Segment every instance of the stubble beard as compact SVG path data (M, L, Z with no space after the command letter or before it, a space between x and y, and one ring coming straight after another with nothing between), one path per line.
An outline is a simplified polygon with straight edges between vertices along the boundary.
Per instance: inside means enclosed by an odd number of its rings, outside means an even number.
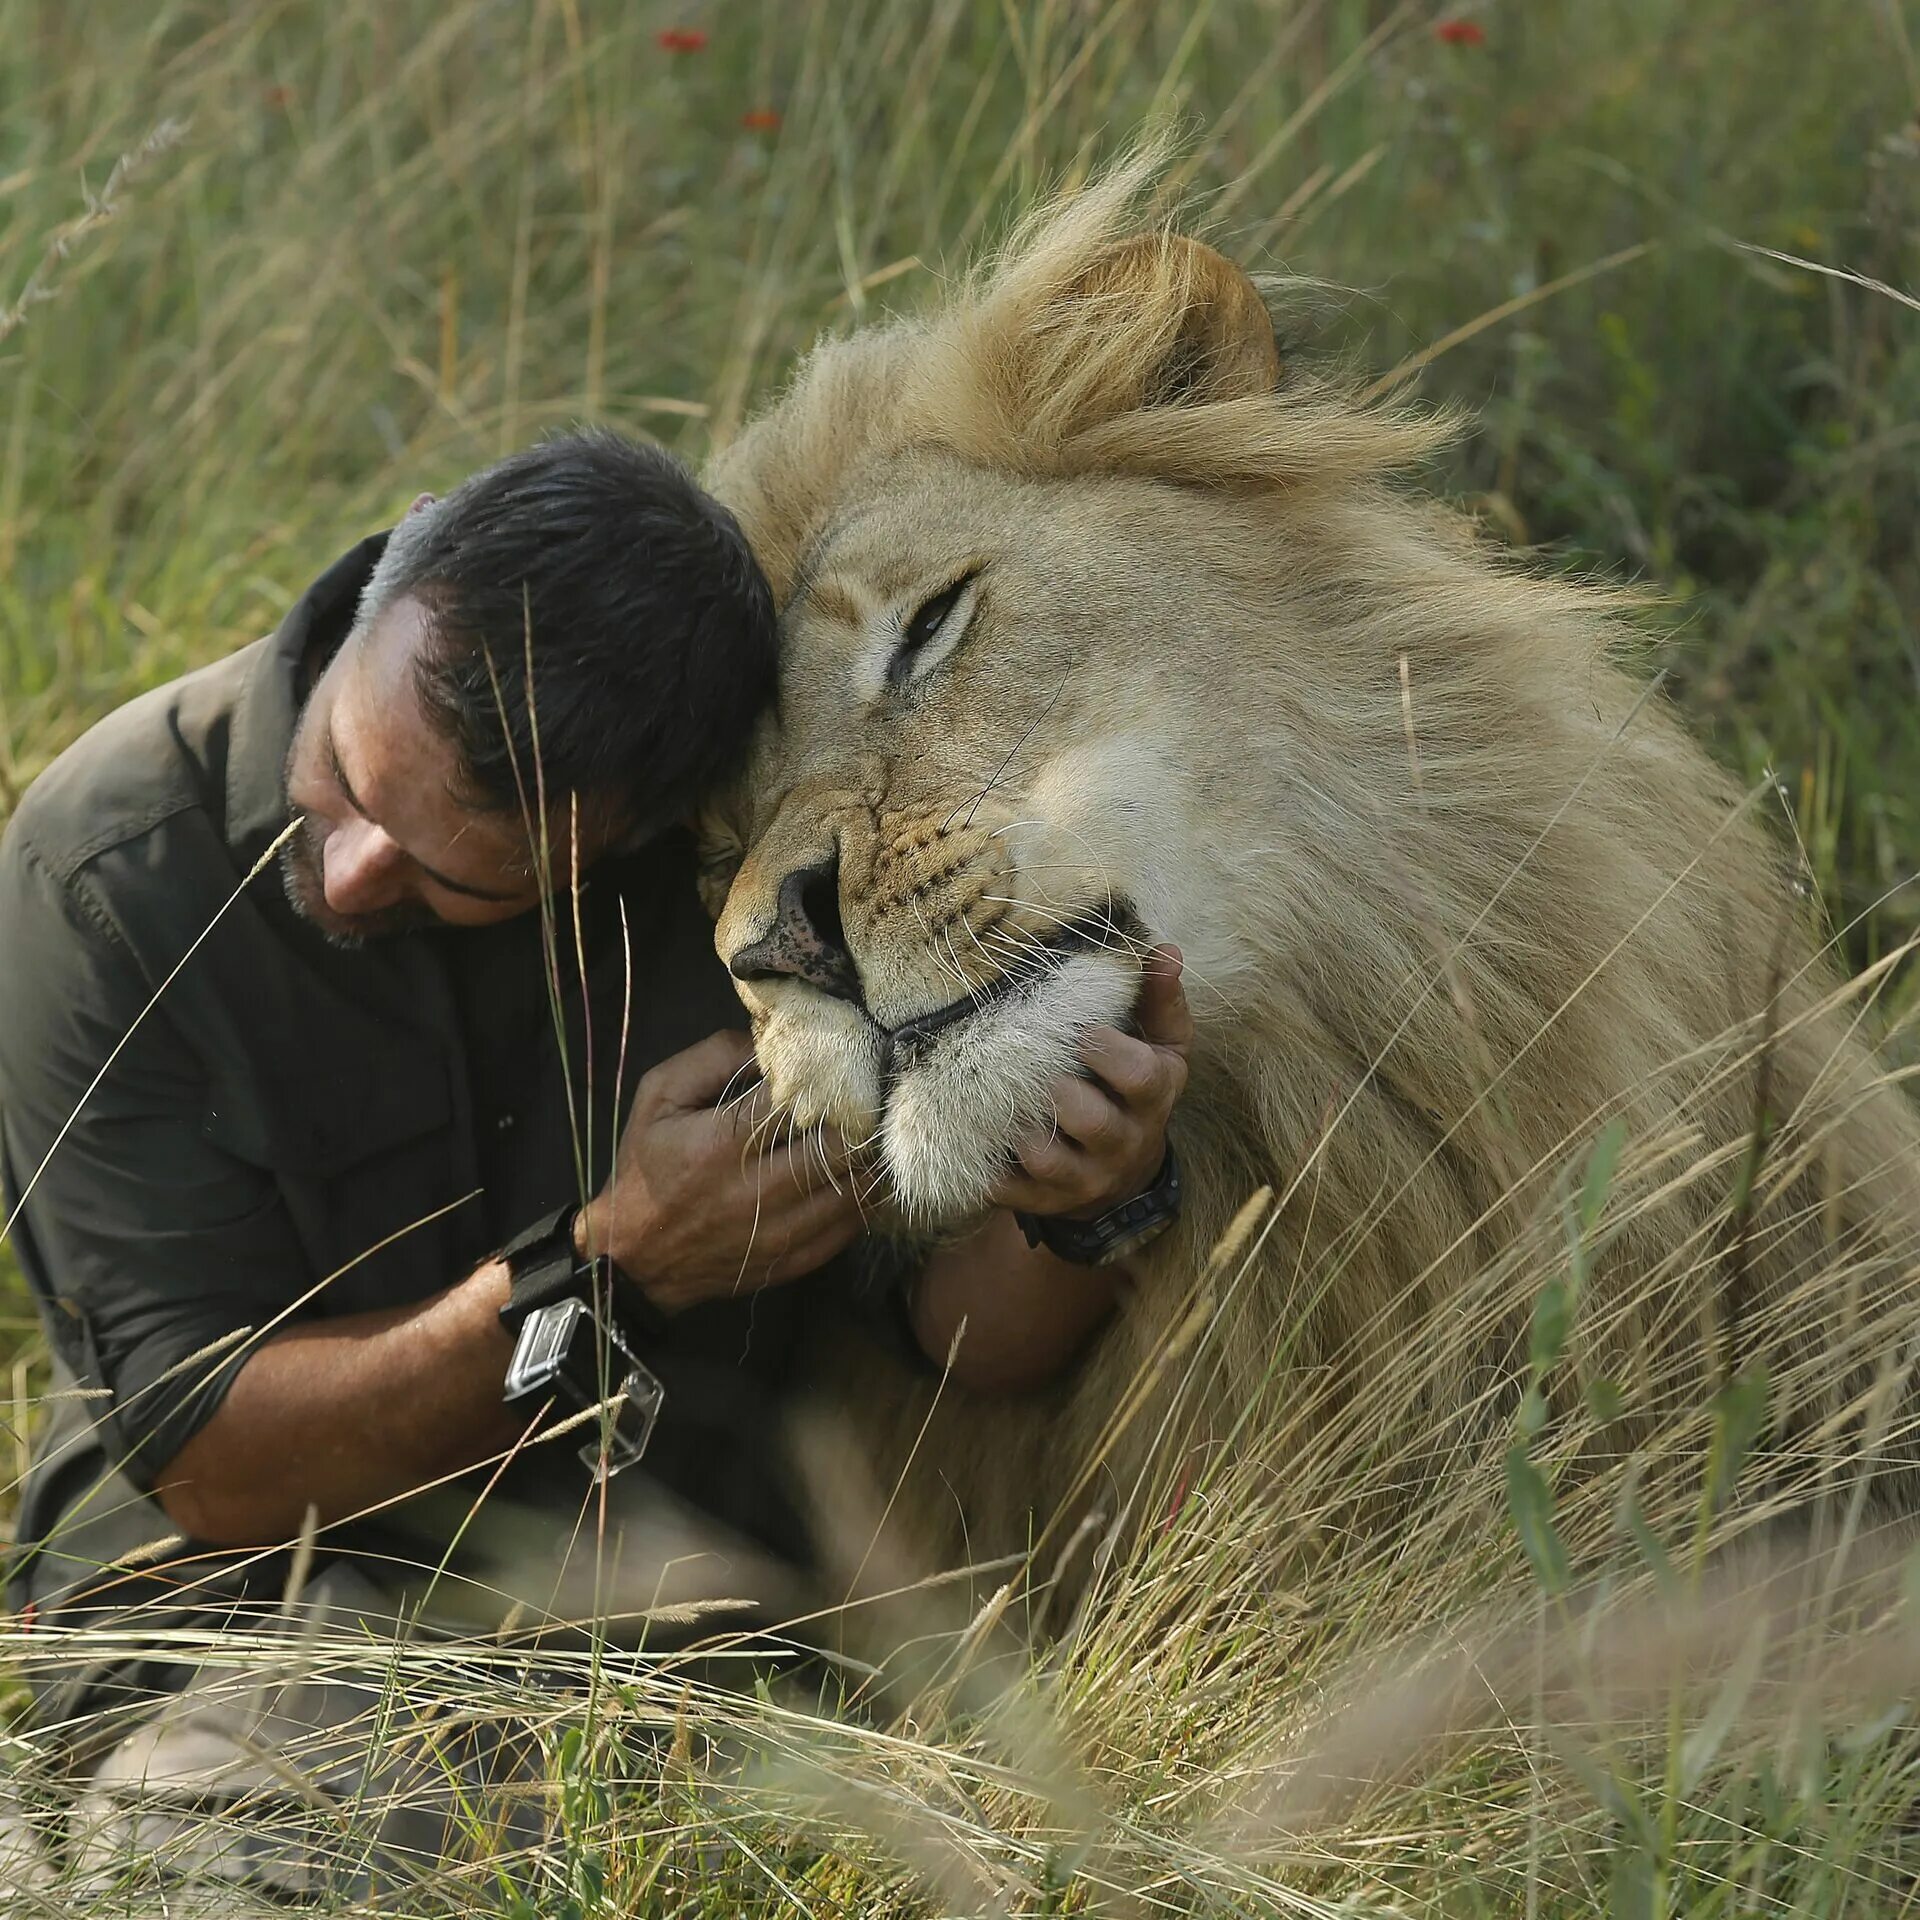
M322 837L310 816L301 815L295 831L278 858L283 887L292 910L333 946L347 951L360 947L370 940L422 930L438 924L436 917L421 903L413 902L368 914L348 916L337 913L325 901Z

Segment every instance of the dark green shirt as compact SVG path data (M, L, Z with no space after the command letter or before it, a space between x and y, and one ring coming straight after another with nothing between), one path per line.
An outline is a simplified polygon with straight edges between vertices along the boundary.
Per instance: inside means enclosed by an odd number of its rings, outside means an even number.
M551 992L538 913L486 930L442 929L336 949L289 908L275 864L247 878L288 819L282 779L307 664L340 642L382 540L356 547L318 581L272 637L131 703L96 726L34 783L0 846L0 1177L10 1206L26 1195L14 1242L57 1358L56 1394L24 1494L12 1595L17 1606L159 1604L233 1586L237 1557L170 1545L135 1576L123 1567L172 1530L149 1489L212 1410L258 1340L286 1323L414 1301L449 1285L541 1213L599 1185L639 1072L741 1016L693 888L691 847L682 833L595 868L581 891L581 952L563 899ZM686 1314L658 1359L668 1403L642 1473L783 1553L801 1548L772 1460L768 1430L805 1283ZM532 1448L489 1494L490 1505L548 1517L561 1543L580 1513L587 1475L569 1445ZM365 1527L331 1530L326 1547L433 1562L477 1490L466 1485ZM549 1534L521 1530L530 1551L550 1551Z

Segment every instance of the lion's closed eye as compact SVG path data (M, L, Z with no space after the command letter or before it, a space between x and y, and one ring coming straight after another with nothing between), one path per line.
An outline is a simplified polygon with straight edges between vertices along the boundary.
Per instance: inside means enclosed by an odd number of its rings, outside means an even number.
M885 666L884 681L889 690L918 681L954 651L969 629L979 608L980 569L974 568L920 602L902 622L899 635Z

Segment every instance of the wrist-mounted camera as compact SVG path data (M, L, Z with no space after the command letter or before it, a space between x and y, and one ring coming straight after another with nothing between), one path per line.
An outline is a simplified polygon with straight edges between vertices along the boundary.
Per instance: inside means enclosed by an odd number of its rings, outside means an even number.
M499 1317L516 1339L502 1394L508 1405L544 1395L558 1402L565 1416L599 1408L602 1418L578 1453L598 1482L635 1464L644 1454L665 1399L664 1387L634 1349L637 1340L663 1337L667 1320L603 1255L582 1261L573 1243L576 1208L569 1205L535 1223L500 1251L510 1276L510 1296Z

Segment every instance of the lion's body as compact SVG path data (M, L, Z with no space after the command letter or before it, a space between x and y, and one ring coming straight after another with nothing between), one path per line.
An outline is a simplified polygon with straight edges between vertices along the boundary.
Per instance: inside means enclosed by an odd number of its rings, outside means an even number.
M1187 1190L1181 1225L1137 1258L1136 1283L1080 1370L1036 1401L1011 1409L948 1398L920 1451L925 1524L961 1523L973 1551L1002 1551L1058 1506L1134 1383L1185 1318L1210 1246L1257 1186L1285 1196L1243 1277L1228 1272L1202 1366L1170 1366L1108 1461L1126 1487L1180 1378L1193 1434L1221 1439L1250 1406L1314 1444L1314 1415L1394 1384L1378 1430L1444 1446L1460 1422L1506 1406L1530 1299L1568 1242L1561 1197L1609 1118L1628 1137L1601 1241L1586 1252L1581 1367L1611 1374L1644 1416L1695 1396L1729 1351L1769 1354L1778 1395L1805 1408L1862 1387L1908 1326L1920 1128L1860 1037L1861 1010L1816 948L1792 862L1742 795L1618 661L1630 638L1610 599L1488 559L1454 518L1389 487L1383 476L1431 443L1429 426L1295 382L1263 363L1236 275L1184 242L1120 243L1128 182L1075 201L936 313L827 344L714 469L787 608L780 725L763 739L735 823L746 858L720 926L726 956L765 935L784 876L826 866L862 984L859 1004L792 977L745 988L769 1081L800 1117L874 1134L909 1220L963 1219L1082 1025L1123 1012L1134 978L1129 954L1058 950L1040 981L908 1056L873 1038L988 984L1075 914L1123 900L1122 924L1181 945L1199 1037L1176 1130ZM912 604L975 568L968 628L930 667L889 654ZM859 1403L911 1428L930 1389L902 1378ZM1751 1204L1739 1199L1761 1113L1768 1133Z

